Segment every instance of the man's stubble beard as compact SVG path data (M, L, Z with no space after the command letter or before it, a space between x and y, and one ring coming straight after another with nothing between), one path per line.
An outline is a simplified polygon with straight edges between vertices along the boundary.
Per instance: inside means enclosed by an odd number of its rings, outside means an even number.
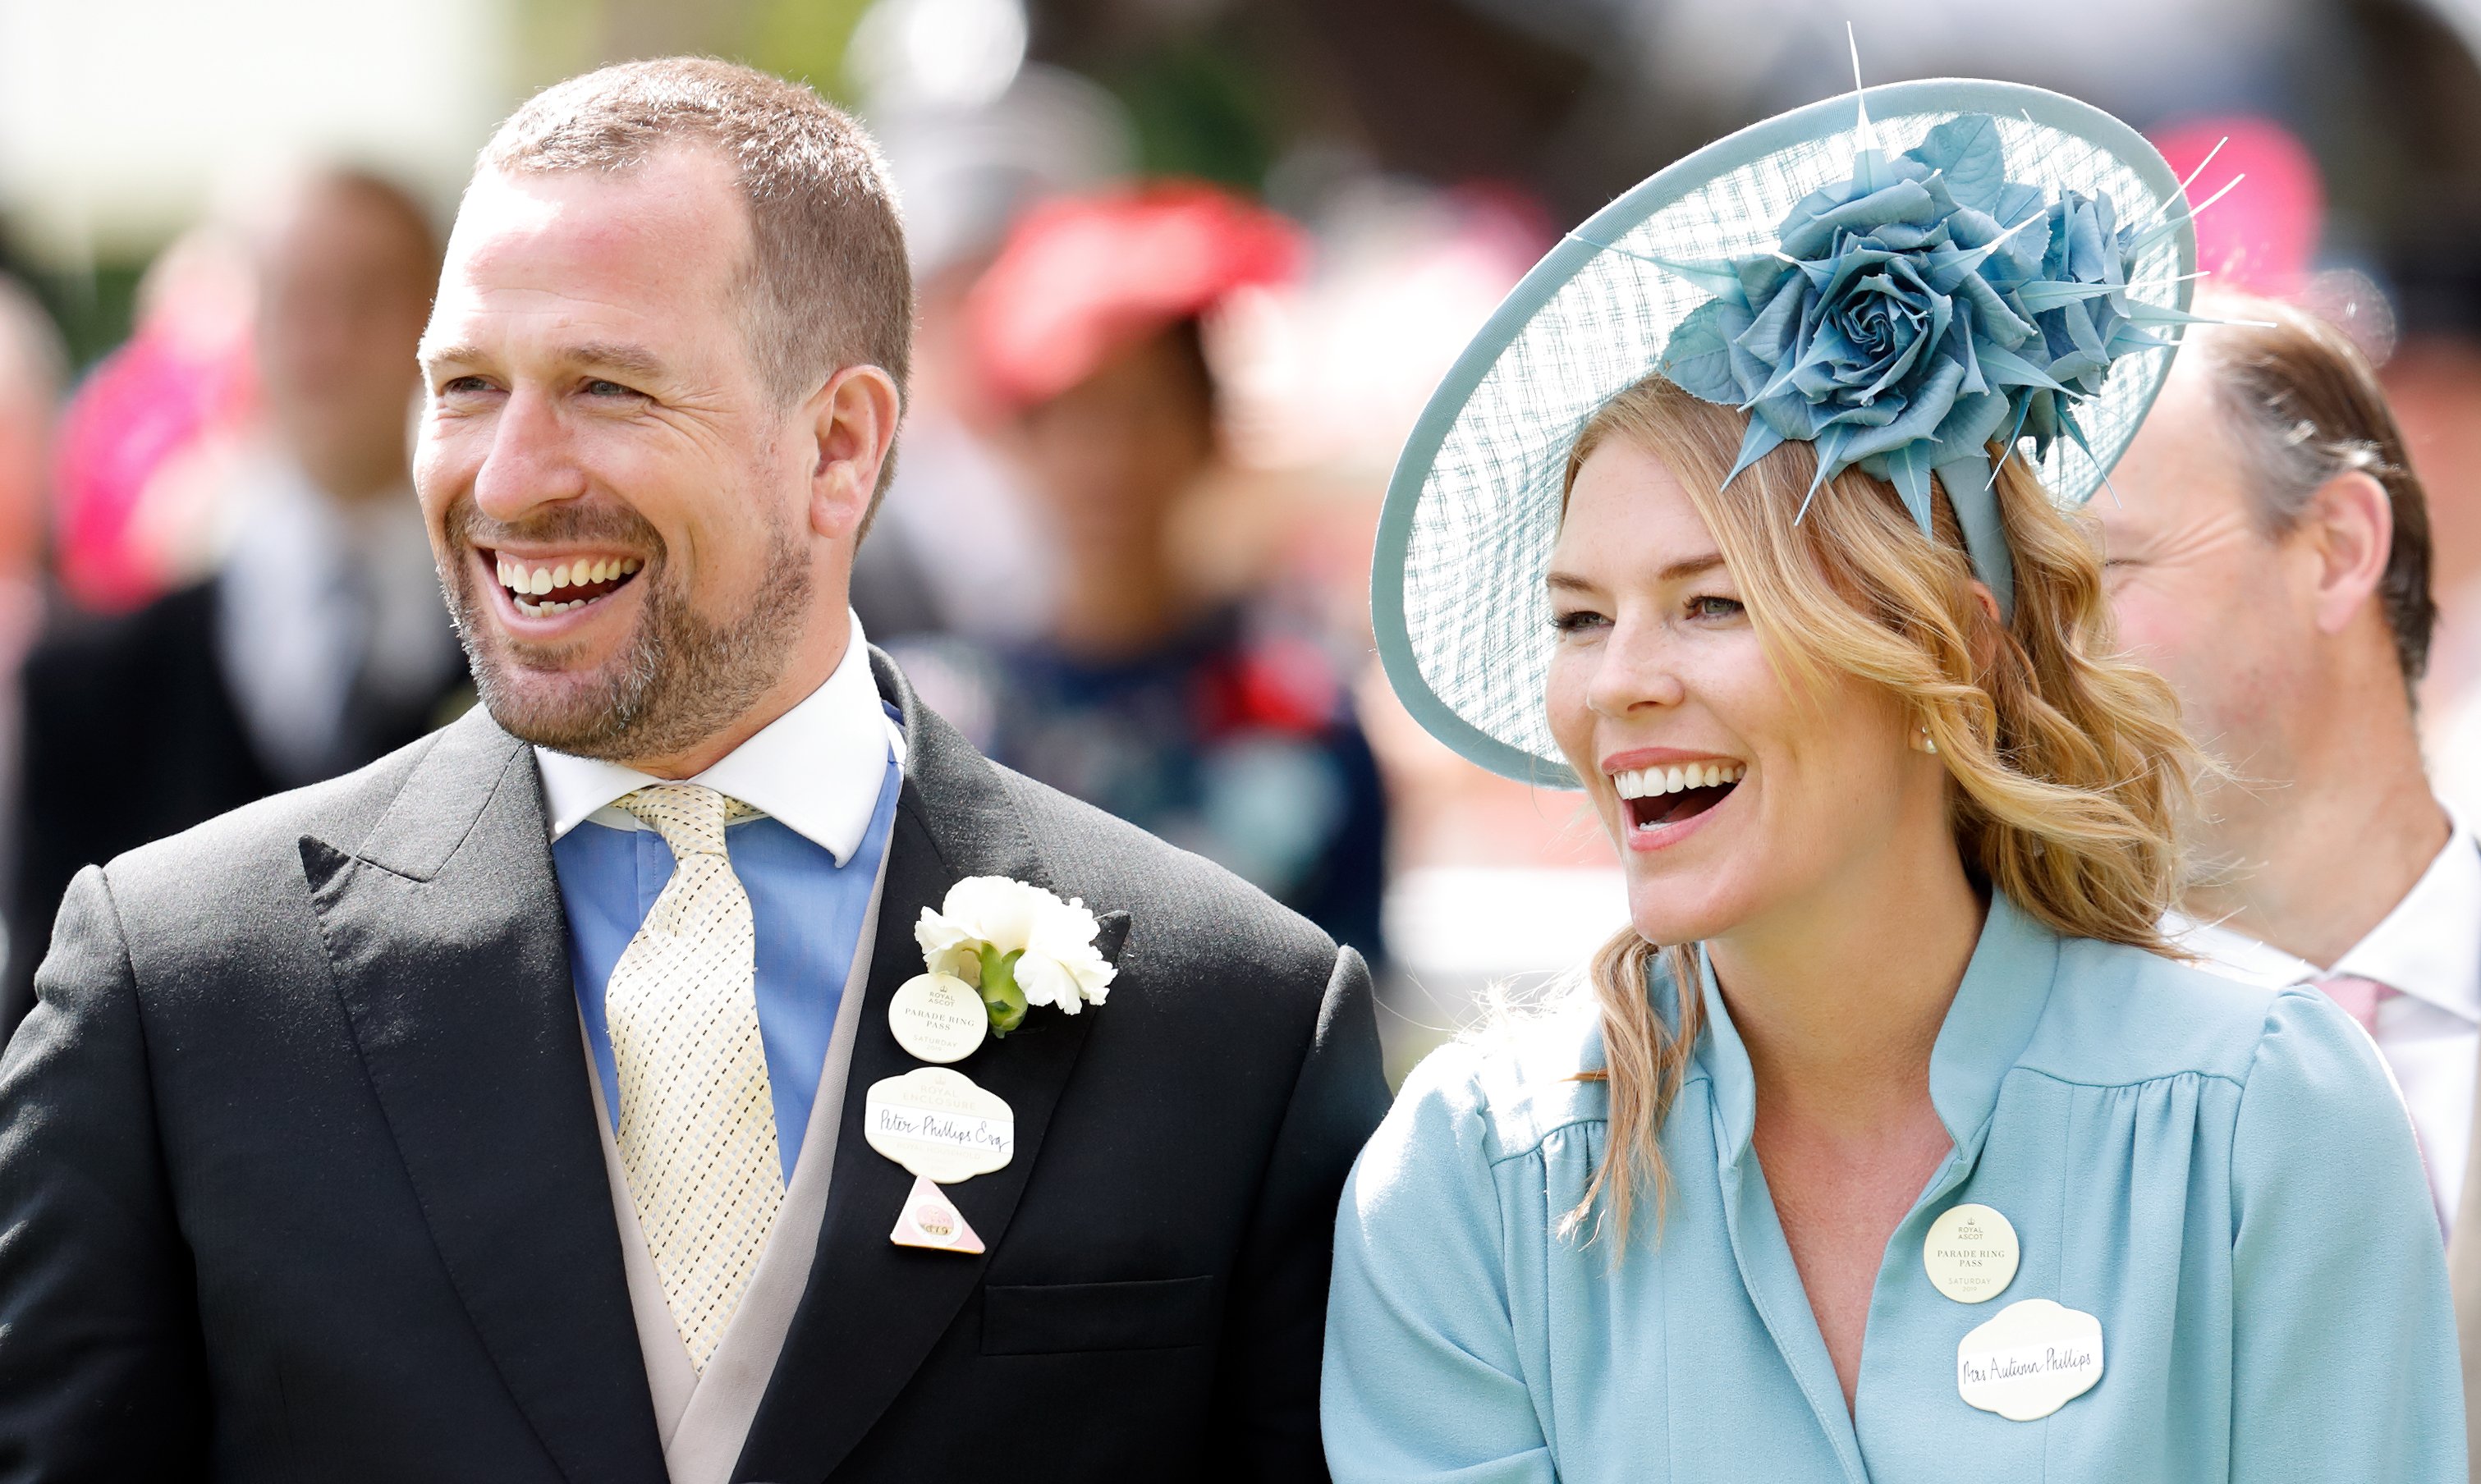
M780 527L771 536L767 570L745 610L723 624L713 623L695 612L684 592L665 580L671 576L662 539L634 512L598 522L606 535L625 534L631 546L646 551L640 618L621 654L585 688L532 686L509 653L509 638L481 613L485 605L470 552L471 506L450 513L453 582L447 592L453 621L472 667L480 699L498 725L522 741L559 752L620 763L671 756L690 750L742 717L781 678L787 658L797 642L816 584L801 545Z

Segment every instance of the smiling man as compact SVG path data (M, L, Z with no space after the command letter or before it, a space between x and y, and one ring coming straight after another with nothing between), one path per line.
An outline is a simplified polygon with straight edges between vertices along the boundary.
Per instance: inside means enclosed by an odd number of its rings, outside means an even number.
M902 401L911 298L895 207L868 139L805 90L726 64L680 59L609 68L541 93L500 129L463 200L422 352L426 391L415 483L484 706L441 734L345 779L259 804L78 876L0 1085L0 1477L673 1481L1322 1477L1315 1399L1333 1208L1346 1166L1384 1107L1366 972L1356 956L1229 875L981 760L867 643L846 602L852 558L886 479ZM891 1136L906 1099L931 1098L972 1158ZM979 982L915 985L943 923L991 948L942 958ZM1017 902L1024 929L971 908Z

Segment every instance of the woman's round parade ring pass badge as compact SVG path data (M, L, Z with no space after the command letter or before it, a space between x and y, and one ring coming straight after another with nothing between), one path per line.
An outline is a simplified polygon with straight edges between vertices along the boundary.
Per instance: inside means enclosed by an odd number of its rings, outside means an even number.
M921 974L904 982L895 993L889 1006L890 1028L902 1050L923 1061L945 1064L962 1060L979 1048L988 1030L989 1011L976 990L961 979L947 974Z
M1989 1206L1966 1204L1949 1209L1934 1220L1925 1238L1923 1260L1929 1281L1943 1295L1962 1303L1979 1303L1998 1295L2011 1284L2020 1263L2020 1243L2013 1226L2003 1214Z
M2102 1331L2097 1317L2046 1299L2025 1299L2013 1304L1963 1337L1958 1348L1957 1370L1959 1393L1966 1403L2014 1421L2044 1419L2098 1384L2103 1369Z
M1014 1136L1013 1114L1005 1101L977 1085L969 1077L945 1067L926 1067L874 1083L866 1094L864 1131L869 1145L920 1178L948 1185L1005 1168L1012 1159Z

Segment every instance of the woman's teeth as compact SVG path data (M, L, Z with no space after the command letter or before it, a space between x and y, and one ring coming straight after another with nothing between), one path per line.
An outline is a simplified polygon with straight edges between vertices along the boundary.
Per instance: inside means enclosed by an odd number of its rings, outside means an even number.
M1655 767L1611 774L1619 798L1630 799L1657 796L1693 788L1715 787L1737 782L1745 774L1745 765L1710 762Z
M600 599L642 568L642 560L633 558L598 558L532 565L499 555L495 560L498 581L508 589L518 612L528 616L545 616L572 610Z

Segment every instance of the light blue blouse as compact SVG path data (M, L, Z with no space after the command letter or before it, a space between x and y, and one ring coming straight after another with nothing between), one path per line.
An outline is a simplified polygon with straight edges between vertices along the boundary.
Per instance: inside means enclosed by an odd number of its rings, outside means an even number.
M2440 1237L2406 1115L2366 1035L2314 990L2265 991L2211 977L2135 950L2058 937L1998 896L1933 1051L1930 1093L1955 1147L1888 1244L1870 1303L1855 1408L1848 1414L1751 1145L1755 1092L1748 1058L1710 973L1702 991L1710 1027L1660 1138L1671 1180L1660 1224L1640 1218L1624 1256L1554 1232L1585 1190L1606 1143L1606 1089L1572 1078L1603 1059L1590 1013L1553 1017L1500 1043L1447 1048L1425 1061L1359 1161L1341 1204L1322 1399L1326 1445L1337 1484L1426 1480L1498 1484L1612 1480L2028 1484L2032 1481L2464 1484L2466 1462L2459 1362ZM1969 1406L1957 1394L1957 1343L2011 1302L2045 1297L2100 1318L2105 1369L2097 1386L2045 1419L2019 1423ZM1921 1258L1929 1222L1967 1201L1996 1208L2012 1221L2023 1249L2018 1276L1993 1302L1960 1304L1930 1286Z

